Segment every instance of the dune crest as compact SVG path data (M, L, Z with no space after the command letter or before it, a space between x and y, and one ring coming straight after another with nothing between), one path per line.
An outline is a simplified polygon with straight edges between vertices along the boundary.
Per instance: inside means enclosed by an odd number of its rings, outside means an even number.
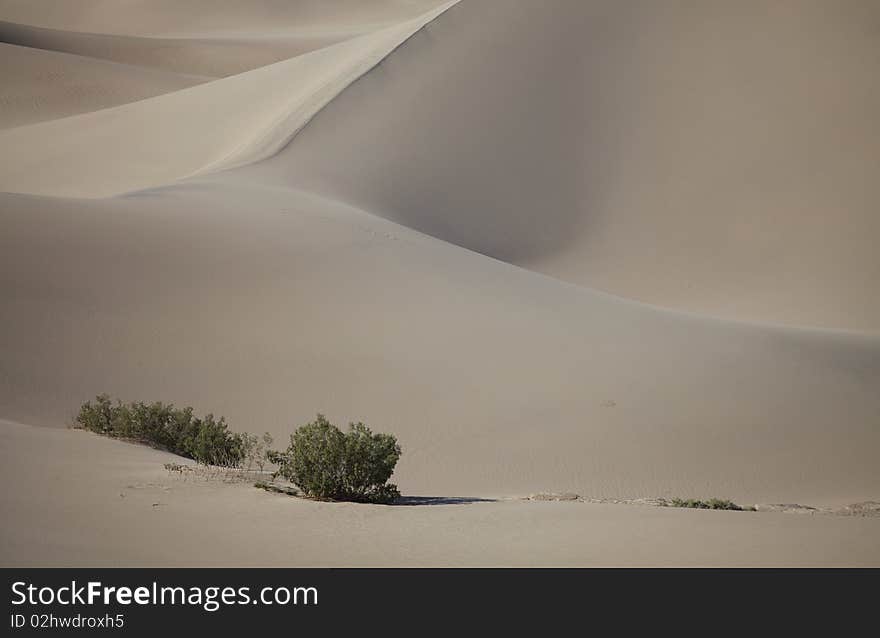
M133 35L100 34L48 29L0 21L0 40L19 45L84 56L102 60L174 73L203 75L215 78L226 77L278 62L341 42L377 30L381 27L328 32L296 31L271 36L247 35L197 35L186 37L148 37Z
M880 7L867 3L799 2L795 3L737 2L681 6L654 2L550 2L465 2L452 9L325 108L281 155L252 168L246 179L289 185L345 199L365 209L457 245L564 280L665 307L737 319L880 333L880 254L874 242L880 234L880 55Z
M17 149L15 154L0 157L0 191L62 197L100 198L167 184L191 175L220 170L262 159L279 150L308 120L355 79L379 63L389 53L456 2L445 4L415 19L258 69L176 92L109 109L0 132L0 146Z
M323 33L369 31L413 18L442 4L436 0L152 0L75 0L0 0L0 16L4 20L34 27L96 34L185 38L197 36L272 36L297 32Z
M208 81L210 78L157 71L51 51L0 43L0 56L5 60L0 70L0 130L111 107L174 91Z

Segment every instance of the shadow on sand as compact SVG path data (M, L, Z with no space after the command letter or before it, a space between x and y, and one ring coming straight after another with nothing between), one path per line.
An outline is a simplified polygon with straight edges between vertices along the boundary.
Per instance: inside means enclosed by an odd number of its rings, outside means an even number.
M402 496L394 501L393 506L417 506L440 505L455 505L479 503L497 502L493 499L473 497L455 497L433 496Z

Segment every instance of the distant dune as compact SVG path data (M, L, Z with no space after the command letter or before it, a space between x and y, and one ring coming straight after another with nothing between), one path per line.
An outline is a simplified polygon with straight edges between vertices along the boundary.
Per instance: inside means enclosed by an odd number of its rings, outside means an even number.
M63 0L2 0L0 6L4 20L38 27L79 32L156 37L186 37L194 34L237 35L250 34L264 36L295 32L321 32L362 33L415 17L437 7L442 0L124 0L78 0L74 3Z
M325 33L295 33L274 35L242 35L222 36L210 34L182 37L150 37L61 31L11 23L0 22L0 36L5 42L92 57L99 59L177 73L205 75L215 78L232 75L291 58L357 36L359 32Z
M0 146L17 149L17 154L0 157L0 189L12 192L67 197L106 197L171 183L201 172L214 171L264 159L281 149L304 124L351 82L380 62L384 57L445 8L448 3L424 15L310 53L202 85L130 104L30 126L0 131Z
M53 0L3 0L0 9L0 39L12 43L89 56L123 63L153 67L176 72L220 77L242 72L318 49L419 16L441 4L436 0L333 0L329 2L318 0L252 0L246 3L239 0L157 0L119 2L115 0L79 0L75 4Z
M595 498L720 497L742 502L840 506L880 498L880 254L874 245L880 229L880 8L869 2L725 3L693 4L594 1L208 0L80 3L0 1L0 51L20 64L0 71L0 353L0 410L4 480L27 475L28 491L5 495L2 563L94 561L145 564L283 562L287 564L879 564L880 519L503 501L539 491L569 491ZM102 391L129 400L166 400L227 416L233 428L285 437L317 412L396 433L405 450L394 478L406 495L482 496L498 502L390 509L295 502L240 486L186 487L167 482L161 453L64 430L80 403ZM111 525L120 538L157 520L159 536L194 521L218 530L212 542L178 555L153 546L94 545L91 513L114 507L130 516ZM254 517L267 553L229 553L236 526L223 531L213 514L225 501ZM62 515L70 535L34 534L63 503L80 502L83 510ZM270 530L300 525L301 552L270 546ZM335 558L320 548L328 533L344 535L354 549ZM364 549L370 523L395 541ZM533 531L516 541L503 531L519 526Z
M0 43L0 54L4 61L0 86L0 130L110 107L185 88L208 80L210 78L164 72L46 50Z
M880 234L880 64L877 34L880 12L877 3L809 1L778 3L760 1L700 3L626 2L462 2L331 104L285 153L253 170L271 180L323 192L455 244L562 279L663 306L726 317L880 333L880 257L875 240Z

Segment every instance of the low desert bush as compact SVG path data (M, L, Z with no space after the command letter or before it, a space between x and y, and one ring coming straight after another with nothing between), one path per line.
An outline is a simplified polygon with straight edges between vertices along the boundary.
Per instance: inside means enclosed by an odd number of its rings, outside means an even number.
M321 499L376 503L391 503L401 495L395 485L387 483L401 454L401 448L392 434L374 434L364 423L352 423L345 433L319 414L315 421L300 427L291 436L289 448L282 452L271 452L268 459L279 466L276 473L300 488L306 496Z
M673 498L668 503L670 507L691 508L721 510L750 511L755 508L745 508L729 500L713 498L706 500Z
M77 427L116 438L123 438L149 444L197 461L204 464L231 467L239 467L248 454L248 442L243 435L229 431L223 417L218 420L211 413L201 418L194 416L192 407L179 409L170 404L158 402L147 404L140 402L124 404L118 400L114 405L107 394L96 396L95 401L83 404L76 418Z

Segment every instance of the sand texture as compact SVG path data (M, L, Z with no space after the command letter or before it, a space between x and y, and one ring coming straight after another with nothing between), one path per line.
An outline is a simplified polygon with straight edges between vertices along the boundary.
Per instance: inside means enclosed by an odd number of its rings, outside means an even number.
M880 40L880 9L872 2L701 3L493 0L224 0L54 1L0 0L0 406L3 484L0 564L217 565L880 565L880 462ZM256 490L247 482L184 481L162 469L170 454L65 428L82 402L103 391L126 400L169 401L226 416L234 430L272 433L279 442L319 411L340 424L354 419L396 434L405 450L393 479L411 500L399 507L319 503ZM730 498L758 512L695 511L650 505L672 498ZM179 532L195 526L211 531L187 541ZM542 493L579 497L521 499Z

